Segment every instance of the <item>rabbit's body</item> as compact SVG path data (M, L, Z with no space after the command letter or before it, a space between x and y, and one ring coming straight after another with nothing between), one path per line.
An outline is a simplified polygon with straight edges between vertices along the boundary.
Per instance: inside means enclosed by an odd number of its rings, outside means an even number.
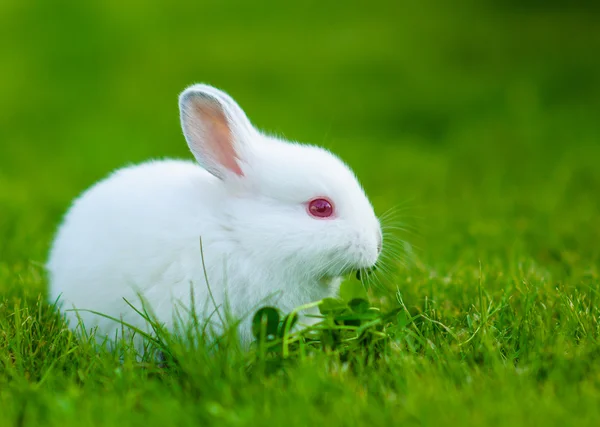
M215 303L222 314L225 307L236 317L248 316L262 303L275 304L284 311L335 294L344 272L373 265L381 249L381 234L378 222L367 199L352 173L339 159L321 148L290 143L263 135L252 127L239 107L225 94L207 86L197 85L187 90L181 97L182 123L188 143L200 164L174 160L154 161L122 169L90 188L72 205L54 242L48 265L51 282L51 299L60 298L63 308L80 310L67 312L73 327L80 316L87 328L97 325L101 335L113 336L121 327L117 322L89 312L93 310L145 329L144 319L126 304L125 299L139 307L140 294L160 321L172 329L176 307L183 316L190 307L192 290L200 319L216 321L221 317L215 313ZM335 214L328 218L319 217L329 212L312 205L314 197L322 204L322 197L335 202ZM242 327L239 332L246 343L250 337L250 327Z
M168 160L150 162L120 170L91 188L74 203L56 240L49 265L55 285L51 290L51 300L61 299L64 308L80 308L84 310L67 312L74 322L79 315L85 325L95 326L112 337L119 327L116 322L85 310L87 309L121 318L124 322L144 328L143 318L128 306L125 299L139 307L139 294L143 297L159 320L170 326L176 305L189 308L192 288L198 304L195 308L200 316L206 318L214 311L217 303L222 314L227 304L233 315L242 317L270 296L270 302L285 310L292 310L297 304L318 300L335 293L336 278L323 283L301 284L295 278L276 269L262 268L261 257L253 248L240 245L231 223L223 223L229 205L218 187L218 180L194 162ZM244 328L240 331L243 341L249 340L250 328ZM210 297L205 278L205 269L213 296L214 302ZM201 256L201 236L204 262ZM189 202L182 206L181 199Z

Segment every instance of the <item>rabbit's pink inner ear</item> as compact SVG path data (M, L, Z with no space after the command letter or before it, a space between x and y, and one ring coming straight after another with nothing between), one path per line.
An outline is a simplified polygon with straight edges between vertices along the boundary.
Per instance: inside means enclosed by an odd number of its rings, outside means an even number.
M234 146L234 136L232 132L226 116L221 108L217 106L198 103L194 103L193 107L196 117L201 117L205 130L205 134L203 142L205 146L204 151L218 164L239 176L243 176L243 172L240 167L238 161L239 160Z

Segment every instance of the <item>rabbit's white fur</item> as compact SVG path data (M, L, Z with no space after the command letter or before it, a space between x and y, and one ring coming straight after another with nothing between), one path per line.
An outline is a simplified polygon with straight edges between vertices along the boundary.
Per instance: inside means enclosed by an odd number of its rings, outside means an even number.
M112 336L121 329L118 323L84 310L100 312L145 329L144 320L123 301L138 303L140 293L161 322L172 329L176 305L189 307L191 284L194 291L197 312L205 319L216 309L209 295L200 253L201 238L208 281L217 306L228 305L234 317L251 316L259 304L270 302L285 311L335 294L343 274L349 271L374 265L381 249L380 225L366 196L351 170L335 156L321 148L284 141L262 134L252 126L241 109L227 94L207 85L193 85L179 96L182 126L188 144L198 163L175 160L152 161L119 170L93 186L74 202L56 236L48 261L51 301L59 299L64 309L76 308L81 311L65 311L74 328L79 315L87 328L97 326L99 334ZM307 214L307 203L317 197L326 197L334 203L335 215L329 219L317 219ZM251 338L249 325L244 324L239 333L244 342Z

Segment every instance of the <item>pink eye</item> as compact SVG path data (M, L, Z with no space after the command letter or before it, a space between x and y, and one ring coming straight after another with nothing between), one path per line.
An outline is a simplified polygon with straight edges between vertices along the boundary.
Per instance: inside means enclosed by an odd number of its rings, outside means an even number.
M322 198L311 200L308 205L308 210L309 214L315 217L320 218L327 218L333 215L333 207L331 202L326 199Z

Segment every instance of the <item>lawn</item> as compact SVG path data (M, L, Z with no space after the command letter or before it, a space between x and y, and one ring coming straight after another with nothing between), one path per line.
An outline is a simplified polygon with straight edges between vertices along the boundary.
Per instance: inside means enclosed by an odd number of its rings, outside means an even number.
M273 2L201 2L155 5L118 2L9 2L0 3L0 322L0 426L165 425L428 425L435 426L600 425L600 32L600 10L592 0L567 7L561 2L516 1L418 2L309 2L283 5ZM383 312L398 311L387 318L377 348L351 340L336 349L326 344L282 358L226 345L215 351L185 347L177 337L167 337L167 350L177 358L160 364L136 359L130 352L100 349L70 332L46 301L46 279L43 267L55 228L72 198L120 165L161 157L189 157L177 117L177 95L188 83L204 81L226 90L239 102L257 126L291 139L326 146L341 156L356 172L379 214L394 210L397 230L387 238L387 261L367 290L352 276L344 284L342 298L365 297Z

